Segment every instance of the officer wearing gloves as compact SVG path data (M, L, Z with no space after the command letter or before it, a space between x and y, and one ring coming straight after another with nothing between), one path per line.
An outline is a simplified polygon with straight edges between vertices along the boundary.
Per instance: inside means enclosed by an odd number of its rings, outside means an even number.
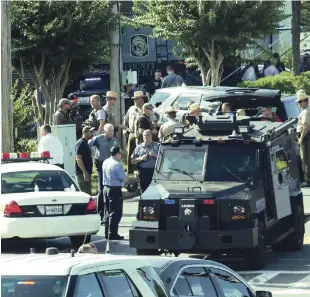
M113 146L110 151L111 157L104 161L102 167L103 174L104 194L105 201L109 216L106 222L105 227L105 238L112 240L123 240L125 237L118 235L118 226L121 220L123 212L123 205L122 188L127 180L127 176L120 162L121 156L120 147L116 146Z
M143 135L143 143L139 144L135 149L131 157L132 164L137 164L138 169L139 173L139 177L141 190L143 192L147 189L150 184L152 180L153 175L158 154L160 144L152 140L152 134L151 130L144 130Z

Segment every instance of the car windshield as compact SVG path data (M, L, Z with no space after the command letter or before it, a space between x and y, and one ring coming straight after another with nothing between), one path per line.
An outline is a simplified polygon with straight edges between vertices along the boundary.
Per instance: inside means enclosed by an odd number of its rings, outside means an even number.
M157 106L158 108L159 104L160 104L164 102L170 95L170 93L159 92L155 92L152 97L151 96L150 102L153 106Z
M206 181L233 181L244 180L254 174L255 171L256 155L257 148L250 145L235 145L213 144L209 145L207 161L206 172Z
M79 191L77 187L67 173L63 171L52 170L46 171L39 170L35 171L25 171L2 173L1 176L1 194L18 193L38 191Z
M14 296L23 297L61 297L65 296L68 279L69 278L66 276L9 276L1 275L1 297L16 297Z
M185 171L192 175L202 175L203 168L205 157L205 149L196 149L190 148L192 149L163 149L162 156L159 169L159 173L160 173L166 176L174 174L185 175L179 170ZM188 175L188 179L192 179L189 177Z

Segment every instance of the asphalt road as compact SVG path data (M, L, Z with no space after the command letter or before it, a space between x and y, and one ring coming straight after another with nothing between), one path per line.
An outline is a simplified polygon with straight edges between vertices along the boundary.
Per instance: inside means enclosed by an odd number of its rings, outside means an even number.
M272 292L273 296L290 297L301 297L310 296L310 223L307 223L303 250L295 253L268 253L268 263L263 271L246 271L242 265L242 261L235 261L220 259L220 261L229 266L245 278L251 286L258 290L267 290ZM110 242L110 252L117 254L135 254L135 250L129 247L129 229L136 215L138 197L124 201L124 214L120 226L119 233L125 237L125 241L114 241ZM68 238L61 238L54 240L38 241L32 242L20 241L8 244L2 245L2 254L12 254L29 253L30 247L35 248L37 253L44 252L46 247L57 247L60 251L67 252L71 251L71 245ZM104 238L104 227L102 227L99 233L92 237L92 242L96 245L99 252L105 252L106 248L106 241ZM306 213L310 213L310 189L304 189L304 204ZM180 257L202 257L199 255L181 254Z

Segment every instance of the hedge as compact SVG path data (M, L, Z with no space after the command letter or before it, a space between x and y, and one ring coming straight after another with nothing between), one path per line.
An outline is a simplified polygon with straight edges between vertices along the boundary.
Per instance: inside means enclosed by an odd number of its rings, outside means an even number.
M239 87L252 87L268 89L276 89L280 90L282 94L295 94L300 89L304 89L308 95L310 92L310 71L303 73L299 75L295 75L291 72L282 72L281 74L274 76L265 77L252 82L253 81L249 81L243 82L238 84Z

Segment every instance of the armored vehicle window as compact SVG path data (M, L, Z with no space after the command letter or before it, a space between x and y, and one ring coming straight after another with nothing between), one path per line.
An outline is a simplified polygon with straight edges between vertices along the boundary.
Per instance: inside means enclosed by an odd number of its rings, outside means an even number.
M189 149L167 149L163 150L160 167L159 172L165 174L179 174L175 171L179 169L187 171L191 174L198 175L202 175L203 168L205 156L205 150L199 149L201 150L191 148Z
M223 296L228 297L254 297L253 293L248 289L246 285L242 283L239 279L235 277L231 274L225 271L220 269L212 268L212 271L220 287L223 292Z
M167 295L165 292L164 286L158 281L160 280L159 278L155 271L150 267L145 267L137 269L138 272L147 284L154 294L155 296L162 297L167 297Z
M256 153L256 148L252 147L249 145L238 145L234 146L225 144L221 145L212 144L209 147L207 162L206 173L206 179L209 181L238 181L237 176L244 179L254 173L255 169Z
M108 293L108 297L141 297L141 295L135 287L134 285L127 275L123 271L119 270L115 270L111 271L106 271L102 272L102 278L106 289Z
M276 157L277 171L279 171L284 170L288 168L288 161L285 153L283 149L279 149L281 150L276 151Z
M78 297L103 297L103 294L99 285L98 281L96 277L93 273L89 274L80 276L78 282L75 296Z
M173 289L173 294L177 296L201 296L216 297L217 295L214 287L209 276L203 267L191 267L193 268L188 268L182 271L182 272L178 278L176 283Z

